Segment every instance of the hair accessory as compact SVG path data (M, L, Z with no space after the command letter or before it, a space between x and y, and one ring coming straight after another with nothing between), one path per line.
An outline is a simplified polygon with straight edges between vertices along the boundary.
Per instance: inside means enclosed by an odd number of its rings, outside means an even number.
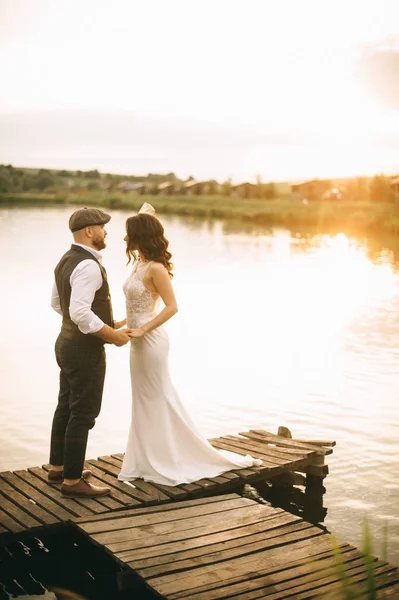
M141 206L141 207L138 212L138 214L149 214L155 216L155 212L156 212L153 206L150 204L146 202Z

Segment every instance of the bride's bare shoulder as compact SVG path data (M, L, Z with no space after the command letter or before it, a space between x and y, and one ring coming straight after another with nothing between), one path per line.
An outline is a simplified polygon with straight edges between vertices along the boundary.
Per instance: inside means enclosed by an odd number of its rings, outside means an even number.
M166 267L162 264L162 263L154 261L151 265L149 269L151 271L154 273L167 271Z

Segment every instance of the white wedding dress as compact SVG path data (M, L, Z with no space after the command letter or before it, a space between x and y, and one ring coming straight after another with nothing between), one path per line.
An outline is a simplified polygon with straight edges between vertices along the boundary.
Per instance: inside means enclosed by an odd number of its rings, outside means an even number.
M262 461L254 458L216 449L201 435L181 401L171 382L168 365L169 337L162 326L141 337L133 339L131 343L130 364L132 388L132 419L121 472L117 478L122 481L128 481L139 478L152 482L171 486L217 476L229 470L260 465ZM156 317L160 296L151 292L143 285L143 277L151 262L141 264L138 260L123 287L126 297L127 319L127 328L137 328Z

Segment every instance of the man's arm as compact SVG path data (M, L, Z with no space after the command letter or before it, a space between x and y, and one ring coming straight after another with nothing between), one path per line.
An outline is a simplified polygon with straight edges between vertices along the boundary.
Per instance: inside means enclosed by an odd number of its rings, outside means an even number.
M103 321L93 312L91 308L96 292L101 288L103 281L99 265L94 260L86 259L79 263L70 276L71 293L69 311L71 319L78 327L83 334L93 334L100 330L104 325Z
M117 331L103 322L91 309L95 294L102 286L103 281L99 265L90 258L79 263L70 276L71 292L69 311L71 319L78 327L81 332L85 334L90 334L121 347L130 340L128 333L131 330L123 329Z
M62 316L63 316L63 314L61 308L59 294L57 286L55 280L54 280L53 284L51 300L51 306L56 312Z

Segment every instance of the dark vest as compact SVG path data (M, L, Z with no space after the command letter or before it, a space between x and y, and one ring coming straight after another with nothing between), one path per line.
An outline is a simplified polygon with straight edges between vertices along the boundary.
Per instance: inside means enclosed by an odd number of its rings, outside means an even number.
M98 337L88 334L83 334L75 323L70 319L69 309L71 293L70 276L77 265L83 260L90 259L96 262L99 266L101 271L103 282L101 287L96 293L90 309L106 324L113 327L113 321L112 308L107 278L105 270L91 252L79 246L72 244L70 250L65 253L55 268L55 281L57 286L63 318L60 335L66 339L80 341L91 344L95 343L102 344L105 342Z

